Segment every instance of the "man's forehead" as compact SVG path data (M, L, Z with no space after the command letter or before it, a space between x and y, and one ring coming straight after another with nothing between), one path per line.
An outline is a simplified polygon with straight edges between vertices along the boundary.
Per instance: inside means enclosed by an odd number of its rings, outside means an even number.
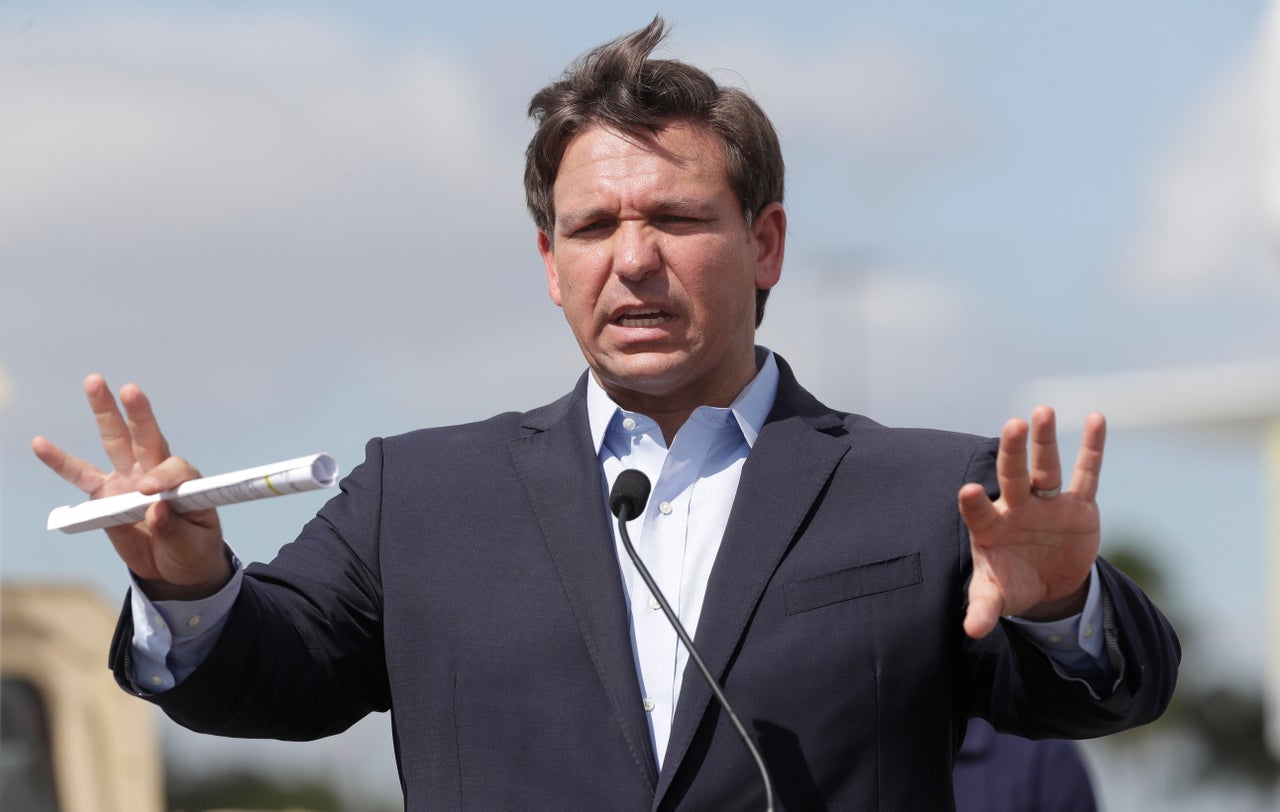
M655 133L631 133L603 125L594 125L577 134L567 145L559 165L554 186L560 193L599 181L604 185L610 178L627 176L639 168L658 170L664 164L672 166L690 178L723 180L728 185L723 145L719 135L704 125L674 121ZM650 163L649 158L656 158L658 162Z

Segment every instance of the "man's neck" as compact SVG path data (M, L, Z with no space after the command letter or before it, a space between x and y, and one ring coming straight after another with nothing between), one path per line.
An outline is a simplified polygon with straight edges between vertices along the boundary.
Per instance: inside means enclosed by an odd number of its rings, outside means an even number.
M625 410L645 415L654 420L662 431L665 442L669 448L677 433L697 408L704 406L728 408L751 382L759 371L754 362L750 367L745 368L742 373L714 388L690 390L686 389L678 393L649 393L612 385L596 377L596 381L614 403Z

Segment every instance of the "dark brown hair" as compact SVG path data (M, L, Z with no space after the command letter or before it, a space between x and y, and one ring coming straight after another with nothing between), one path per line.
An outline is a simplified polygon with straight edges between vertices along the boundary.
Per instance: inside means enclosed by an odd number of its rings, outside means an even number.
M748 226L766 204L783 201L784 165L776 132L760 106L740 89L719 86L706 72L680 61L649 58L651 53L667 34L667 25L659 15L648 26L589 51L569 65L559 80L539 90L531 100L528 112L538 127L526 150L525 187L528 207L538 229L552 240L555 219L553 188L559 165L569 144L577 135L594 126L604 126L641 139L649 140L673 121L689 121L707 127L723 144L727 181L739 200ZM756 321L759 325L769 290L757 291Z

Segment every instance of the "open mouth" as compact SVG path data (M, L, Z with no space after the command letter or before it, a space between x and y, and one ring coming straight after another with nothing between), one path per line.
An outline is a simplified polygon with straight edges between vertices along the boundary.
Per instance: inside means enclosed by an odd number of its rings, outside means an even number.
M662 311L655 309L626 314L619 317L616 321L620 326L639 328L658 326L672 320L674 317Z

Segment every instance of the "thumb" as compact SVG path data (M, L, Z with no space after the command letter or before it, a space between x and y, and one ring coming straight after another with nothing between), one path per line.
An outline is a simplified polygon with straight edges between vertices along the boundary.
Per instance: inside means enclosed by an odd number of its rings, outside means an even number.
M968 604L964 621L964 630L971 639L980 639L986 636L995 628L1002 613L1003 597L996 585L976 573L969 586Z

